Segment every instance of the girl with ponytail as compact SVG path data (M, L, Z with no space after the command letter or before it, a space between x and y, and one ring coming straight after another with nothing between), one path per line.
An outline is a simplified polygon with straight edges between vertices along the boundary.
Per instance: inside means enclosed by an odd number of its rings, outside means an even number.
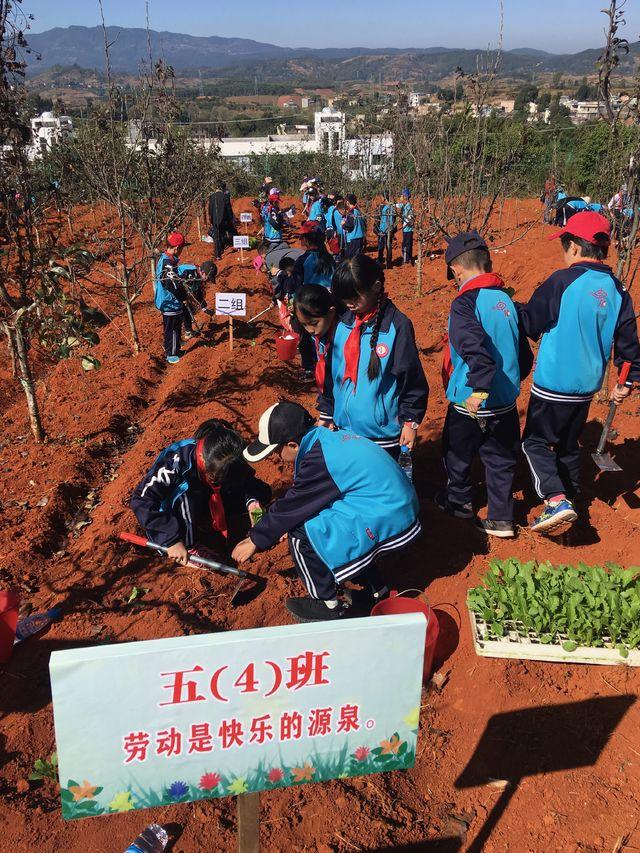
M321 422L353 432L370 439L386 449L396 459L401 445L413 447L418 426L426 411L428 386L418 355L412 322L397 309L385 292L384 272L379 264L367 255L359 255L341 262L333 276L332 291L335 300L344 304L346 308L336 326L332 347L327 360L323 387L318 400Z

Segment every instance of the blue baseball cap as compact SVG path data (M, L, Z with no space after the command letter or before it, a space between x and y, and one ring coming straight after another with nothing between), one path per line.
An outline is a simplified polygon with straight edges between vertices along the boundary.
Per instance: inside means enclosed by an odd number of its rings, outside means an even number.
M489 251L487 244L477 230L467 232L461 232L454 237L448 240L448 245L445 254L445 261L447 265L447 279L453 279L454 277L450 265L459 256L469 251L477 249L482 249Z
M410 190L406 187L402 189L401 195L407 198L410 198L411 196Z

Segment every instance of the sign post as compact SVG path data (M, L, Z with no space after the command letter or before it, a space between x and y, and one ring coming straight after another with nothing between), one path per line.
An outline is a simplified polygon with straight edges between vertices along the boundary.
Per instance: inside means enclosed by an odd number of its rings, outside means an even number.
M243 253L244 249L249 249L249 237L246 235L237 235L233 237L233 245L234 249L240 249L240 261L243 265L244 261L244 255Z
M233 351L233 316L246 316L246 293L215 293L216 303L216 316L227 316L229 321L229 349Z
M259 791L411 768L415 764L427 623L424 615L414 613L307 624L291 625L54 651L49 660L63 817L68 820L230 796L237 797L239 850L243 853L258 851Z
M253 220L252 214L249 212L241 212L240 215L240 222L245 224L245 234L248 234L248 224L252 222Z

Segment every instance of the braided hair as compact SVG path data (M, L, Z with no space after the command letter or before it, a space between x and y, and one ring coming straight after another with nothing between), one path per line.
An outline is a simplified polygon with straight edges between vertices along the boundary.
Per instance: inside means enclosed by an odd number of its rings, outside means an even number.
M371 352L367 372L368 378L372 381L379 376L381 367L380 360L376 350L387 299L384 288L385 281L383 268L373 258L363 254L346 260L340 263L333 277L332 284L332 292L336 300L345 301L360 295L370 294L376 286L380 285L377 302L377 311L371 337Z

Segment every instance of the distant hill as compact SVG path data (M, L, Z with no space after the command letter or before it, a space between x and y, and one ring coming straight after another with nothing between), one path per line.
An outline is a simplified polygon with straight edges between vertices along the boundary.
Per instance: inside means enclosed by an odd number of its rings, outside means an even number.
M247 39L184 35L170 32L150 31L152 56L162 57L178 71L205 69L213 70L221 76L238 77L257 74L265 81L297 78L347 80L376 78L382 75L384 79L442 79L458 67L470 74L488 57L486 51L436 47L422 49L376 48L288 48ZM75 66L100 70L104 69L104 39L101 27L72 26L29 34L30 47L41 54L42 60L29 69L31 74L38 74L40 69ZM575 54L555 55L531 47L502 52L501 73L505 75L522 76L532 72L557 71L578 75L592 73L601 51L597 49L586 50ZM141 28L107 27L112 68L119 73L136 72L147 55L147 31ZM640 41L631 45L630 55L621 59L620 72L633 73L640 51Z

